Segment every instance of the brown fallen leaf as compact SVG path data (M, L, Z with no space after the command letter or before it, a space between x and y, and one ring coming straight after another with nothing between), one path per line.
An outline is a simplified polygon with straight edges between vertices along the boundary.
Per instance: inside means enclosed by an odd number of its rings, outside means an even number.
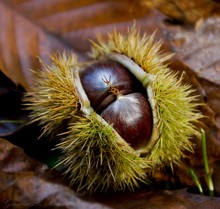
M45 165L36 160L32 159L24 153L22 149L15 146L10 143L6 140L0 139L0 205L2 209L11 208L17 208L21 209L35 207L45 207L60 208L60 206L63 208L88 208L94 209L109 208L99 203L89 202L85 201L80 198L66 185L62 175L56 171L52 171Z
M169 39L172 40L173 49L176 53L177 57L188 65L191 69L195 71L199 77L203 78L220 86L220 57L219 53L220 41L220 17L216 17L214 18L209 18L204 20L200 20L195 28L188 29L180 28L180 27L170 31L169 35Z
M113 1L85 0L78 2L73 2L69 0L62 1L60 0L46 3L43 1L10 1L0 0L0 25L1 29L0 34L0 69L17 84L21 84L27 90L33 81L33 75L30 69L35 69L40 68L39 57L45 62L49 62L49 57L52 52L63 51L73 51L81 59L85 59L80 55L89 49L88 40L94 37L99 33L105 33L113 29L115 25L121 26L121 22L127 22L122 29L127 30L127 26L133 24L133 20L145 17L148 12L148 8L140 1ZM151 25L155 24L152 21Z
M77 50L81 52L85 52L83 49L84 45L88 45L88 38L94 38L97 32L106 34L110 29L111 31L113 25L118 25L122 26L128 24L134 20L139 20L147 16L150 6L141 0L134 1L124 0L121 1L107 0L102 1L98 0L83 0L79 1L63 0L65 1L58 0L45 3L44 1L40 2L28 1L22 2L9 0L10 4L17 10L39 25L45 30L57 35L65 40L74 49L77 45Z
M49 55L54 51L61 50L70 50L69 45L62 41L58 40L56 36L45 31L36 24L32 22L13 8L14 7L9 6L7 2L0 0L0 25L1 29L0 34L0 69L12 80L17 84L21 84L24 88L28 89L29 85L31 85L33 80L31 69L36 69L40 67L40 64L37 56L41 57L45 62L49 61Z
M0 139L0 205L2 209L11 208L16 209L39 208L57 208L70 209L74 208L79 209L108 209L112 208L119 209L137 209L170 208L180 209L197 207L198 209L207 208L219 208L220 198L212 198L205 196L193 194L185 190L187 189L171 190L160 190L150 191L146 189L141 189L135 192L121 192L101 194L95 194L91 196L85 195L78 196L67 184L59 172L50 170L47 166L31 158L24 153L22 149L13 145L4 139Z
M216 121L219 121L219 117L220 113L219 105L220 93L219 95L220 77L220 57L219 53L220 43L220 17L213 18L209 18L205 20L201 20L196 24L198 26L187 29L179 27L175 27L167 28L168 32L166 36L167 40L170 41L170 45L172 49L176 54L176 59L180 60L184 63L189 66L191 70L195 72L197 76L207 95L207 104L212 108L215 113Z
M171 18L171 21L176 22L188 24L193 24L201 18L205 18L216 15L219 15L220 10L220 6L217 2L209 0L191 0L190 2L187 0L176 1L174 0L154 0L153 2L154 6L169 17Z

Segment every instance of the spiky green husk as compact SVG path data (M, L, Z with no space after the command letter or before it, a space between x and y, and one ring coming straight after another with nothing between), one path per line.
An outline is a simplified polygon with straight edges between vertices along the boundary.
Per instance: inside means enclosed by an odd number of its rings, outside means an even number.
M41 125L43 130L42 135L52 135L53 138L56 135L62 126L65 121L71 118L76 114L77 114L79 102L75 90L73 86L72 75L71 71L77 64L77 60L74 55L68 56L64 53L63 54L53 55L51 56L52 64L50 65L43 64L43 69L41 70L34 71L35 77L35 84L32 88L26 95L24 99L28 110L31 110L30 118L32 119L32 122L37 122Z
M89 115L83 114L79 107L80 103L73 80L73 75L72 70L78 67L77 59L72 55L68 56L64 55L52 56L52 65L44 65L43 71L36 71L36 81L31 91L29 91L24 99L28 109L32 111L30 116L33 122L39 122L43 129L42 135L52 135L52 138L60 138L56 148L61 150L63 154L58 165L60 165L66 169L66 173L70 178L71 184L77 185L77 189L80 191L84 189L94 193L97 189L102 190L110 189L117 190L123 190L127 188L132 189L138 186L138 181L146 182L147 178L146 169L151 169L151 162L139 157L129 145L124 141L120 140L111 125L106 125L103 119L94 112ZM68 131L62 127L65 122Z
M157 107L159 118L159 127L160 136L157 142L154 147L149 154L148 158L157 164L161 165L166 164L170 164L171 167L173 163L178 163L180 159L184 157L184 152L187 151L193 152L192 141L189 139L196 135L198 135L198 131L195 124L201 116L197 109L198 105L196 102L196 97L190 96L193 91L189 85L182 85L182 79L177 79L176 75L172 72L166 68L156 74L157 76L153 85Z
M151 163L143 158L137 156L133 149L125 142L120 142L114 132L111 126L102 124L97 116L94 112L90 117L78 117L78 120L70 124L70 128L66 138L62 139L64 141L57 146L65 152L60 165L67 165L66 173L70 174L71 184L76 184L79 191L80 190L87 190L91 192L98 190L105 190L110 188L114 190L123 190L127 188L133 189L138 186L138 181L147 181L146 169L151 168Z
M184 157L184 151L193 151L192 143L189 139L198 134L195 124L202 115L197 109L199 104L196 101L196 97L191 95L193 91L189 85L182 85L182 77L178 78L176 74L167 67L168 66L163 63L173 55L167 54L163 54L160 52L161 42L154 43L154 34L150 36L145 35L141 36L135 26L128 30L127 35L123 35L114 31L114 33L109 34L107 42L103 41L101 37L99 37L98 43L92 42L92 49L90 55L92 58L97 59L115 52L121 54L125 55L131 59L141 67L145 72L156 75L152 84L152 88L154 93L154 100L156 104L156 109L158 117L158 122L159 138L151 151L146 156L146 160L152 161L156 169L157 168L164 165L168 165L172 166L173 163L179 163L180 158Z
M106 125L93 110L90 114L86 114L80 110L82 103L79 99L73 80L72 69L79 67L76 59L73 55L69 56L63 55L58 56L53 56L53 64L49 66L44 66L44 71L36 73L36 83L32 90L27 95L26 100L32 113L31 112L32 121L38 121L43 127L43 134L48 134L52 135L57 134L62 138L57 147L62 150L64 154L59 164L66 168L66 172L70 177L71 183L77 186L78 190L87 190L91 192L98 190L105 190L111 188L115 190L123 190L127 188L131 189L137 186L139 181L147 181L147 173L166 165L178 162L183 155L185 150L192 151L192 145L189 139L198 132L194 124L201 116L196 110L198 105L195 97L190 96L192 91L188 85L182 85L181 80L162 63L171 56L160 54L159 50L161 43L154 43L153 36L147 37L145 34L142 38L134 27L127 34L127 36L116 33L110 34L108 42L102 42L101 37L98 43L93 43L91 55L93 58L98 59L113 52L123 54L135 61L142 69L151 74L156 75L152 85L158 118L158 123L159 137L157 141L150 152L141 154L133 149L124 141L120 139L111 125ZM68 131L61 131L63 122L67 125Z
M127 34L119 34L116 30L112 33L108 33L108 39L106 42L100 35L98 38L98 42L92 42L92 46L91 51L89 54L91 58L95 59L99 59L101 56L109 54L113 52L125 55L133 60L149 73L152 73L152 71L159 70L164 67L164 62L172 57L172 54L161 53L160 49L162 43L161 41L155 42L154 38L154 34L148 37L145 33L141 36L135 25L133 27L128 29Z

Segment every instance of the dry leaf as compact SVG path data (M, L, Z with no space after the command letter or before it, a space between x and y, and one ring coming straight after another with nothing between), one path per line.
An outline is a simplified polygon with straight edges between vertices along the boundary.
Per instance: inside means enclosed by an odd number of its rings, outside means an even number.
M180 28L177 30L175 30L169 34L169 39L173 41L173 48L176 53L177 57L187 64L192 69L196 72L198 76L214 83L220 86L220 57L219 53L220 41L220 17L214 18L209 18L200 22L198 27L189 29Z
M37 161L32 159L24 153L22 149L15 146L6 141L7 140L0 139L0 205L2 209L7 208L15 208L24 209L34 207L46 207L59 208L60 206L63 208L83 208L94 209L109 208L100 204L92 202L87 202L77 197L73 190L72 190L66 186L62 176L58 173L49 169L46 165L44 165Z
M220 198L212 198L205 196L198 195L187 192L185 189L175 190L157 190L155 191L141 190L134 192L121 192L101 194L96 194L91 196L83 195L81 197L76 195L66 184L63 178L58 172L52 171L46 166L37 161L32 159L24 153L22 149L15 146L3 139L0 139L0 205L2 209L11 208L16 209L39 208L57 208L70 209L74 208L79 209L108 209L112 208L119 209L134 209L173 208L177 209L198 207L198 209L207 208L218 209L220 202Z
M9 6L5 1L0 1L0 25L1 29L0 34L0 69L17 84L21 84L24 88L28 89L29 85L31 85L33 80L33 76L30 69L36 69L40 67L40 64L37 56L40 56L46 63L49 59L49 56L52 51L63 50L70 50L69 45L57 39L57 37L45 31L36 24L32 22L24 16L18 13L14 8Z
M112 1L84 0L79 2L67 0L49 1L46 4L45 1L8 1L0 0L0 25L1 29L0 34L0 69L17 84L21 84L27 90L33 81L33 75L29 69L36 69L40 67L38 57L40 57L45 63L49 62L49 55L54 51L73 51L82 59L81 53L85 53L89 48L88 39L93 38L99 33L106 33L114 28L115 24L121 25L121 22L128 22L124 25L127 31L127 24L133 24L133 19L143 18L147 13L148 9L142 1ZM156 22L152 22L151 25Z
M220 17L210 18L199 22L199 26L195 28L186 29L178 27L167 28L169 32L167 38L171 43L172 49L175 51L177 59L181 60L193 70L200 79L201 84L206 92L208 99L207 103L214 111L217 118L220 114L219 104L220 98L219 90L220 82L220 37ZM216 118L218 122L219 119Z
M187 0L176 1L174 0L153 0L155 7L159 9L162 13L166 14L167 16L171 18L171 20L182 23L194 23L201 18L206 18L210 16L217 15L219 15L220 9L220 5L217 3L213 1L209 0L191 0L190 2Z

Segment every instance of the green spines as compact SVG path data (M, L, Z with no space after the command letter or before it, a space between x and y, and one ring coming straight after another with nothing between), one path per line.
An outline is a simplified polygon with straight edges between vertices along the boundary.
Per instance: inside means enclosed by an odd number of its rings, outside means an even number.
M141 36L134 26L132 29L128 31L128 35L122 35L116 32L109 35L109 40L105 42L100 38L98 43L93 43L91 54L92 59L100 59L105 58L112 53L117 53L122 54L131 59L145 71L154 77L150 84L152 94L147 96L153 97L148 99L153 101L157 119L155 125L157 130L154 141L151 150L143 153L135 150L120 137L110 124L107 124L91 107L87 113L83 109L83 100L80 94L80 89L75 86L80 79L74 81L74 69L81 68L74 55L67 56L66 54L51 57L53 62L50 66L44 65L44 71L36 72L36 81L35 85L25 98L25 101L28 105L28 109L32 111L30 116L33 121L38 121L43 127L43 134L55 136L59 135L60 140L56 146L64 153L59 162L66 169L65 173L70 177L71 185L76 185L79 190L87 190L91 192L110 189L116 190L135 189L140 181L147 182L149 173L166 165L171 165L178 162L184 155L184 151L193 151L190 139L198 133L195 124L202 116L197 110L196 97L191 96L192 90L189 85L182 85L182 78L178 78L164 63L171 55L161 54L159 50L161 43L154 43L153 36L148 37L145 35ZM63 122L67 126L67 130L62 130Z
M161 42L154 43L154 34L150 36L143 35L142 37L136 28L132 26L127 35L123 35L116 32L109 34L109 40L105 43L100 37L98 43L92 43L93 47L90 54L92 58L98 59L103 56L107 56L112 53L116 52L127 56L140 66L143 70L155 76L151 84L153 95L149 100L153 99L157 115L157 123L156 125L159 132L159 136L152 150L147 154L146 158L154 163L153 164L157 167L169 164L171 167L173 163L179 163L180 158L184 157L184 151L193 151L191 139L194 135L198 135L198 131L195 124L202 116L200 112L197 109L199 105L196 100L196 96L191 96L193 89L188 85L182 85L182 77L178 78L176 74L167 67L163 62L170 58L172 55L160 53Z
M177 78L175 74L167 68L165 68L160 71L156 72L156 78L153 84L153 88L155 93L155 97L154 97L158 112L159 118L159 123L158 130L159 128L160 135L157 142L149 155L149 159L160 164L169 163L169 164L176 163L184 156L184 151L193 151L192 143L190 140L191 137L198 134L198 130L196 129L195 124L201 116L197 109L198 105L196 102L196 97L190 95L193 91L189 85L184 85L181 83L181 79Z
M43 64L43 69L41 70L35 71L35 83L31 90L26 94L25 101L26 105L28 105L27 109L32 111L30 115L33 122L38 121L42 126L43 130L42 135L56 135L62 126L63 122L67 120L76 114L77 114L79 103L73 84L72 75L72 68L77 65L77 60L74 55L68 56L65 54L51 56L52 65L47 65Z
M154 42L154 34L147 36L146 34L140 35L140 33L134 25L132 28L129 28L127 34L119 34L116 30L112 33L108 33L108 39L109 40L105 41L101 38L103 37L99 37L98 42L92 42L92 48L90 53L90 57L94 59L98 59L103 56L109 54L113 52L125 55L133 60L141 67L147 72L150 73L154 70L160 70L160 66L164 66L164 62L171 58L172 54L161 53L160 49L162 42Z
M136 154L128 144L119 141L111 126L109 125L105 125L98 119L96 113L86 118L80 116L77 121L70 124L69 131L67 135L58 146L61 149L66 153L62 158L61 164L66 165L67 167L66 173L70 174L71 184L77 184L79 190L83 190L83 189L91 191L111 189L118 190L123 190L128 187L133 188L137 186L139 181L146 181L146 174L144 170L151 167L150 162L145 161L145 159L138 156Z

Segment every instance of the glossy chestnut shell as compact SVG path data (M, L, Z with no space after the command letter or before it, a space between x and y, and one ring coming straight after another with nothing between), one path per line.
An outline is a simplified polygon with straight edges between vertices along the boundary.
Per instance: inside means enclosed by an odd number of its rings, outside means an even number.
M145 146L150 139L152 131L153 122L151 109L146 92L146 91L140 82L125 67L114 61L106 60L97 62L83 69L80 73L80 77L82 85L87 95L94 110L104 119L110 124L111 124L121 137L135 149L139 149Z

